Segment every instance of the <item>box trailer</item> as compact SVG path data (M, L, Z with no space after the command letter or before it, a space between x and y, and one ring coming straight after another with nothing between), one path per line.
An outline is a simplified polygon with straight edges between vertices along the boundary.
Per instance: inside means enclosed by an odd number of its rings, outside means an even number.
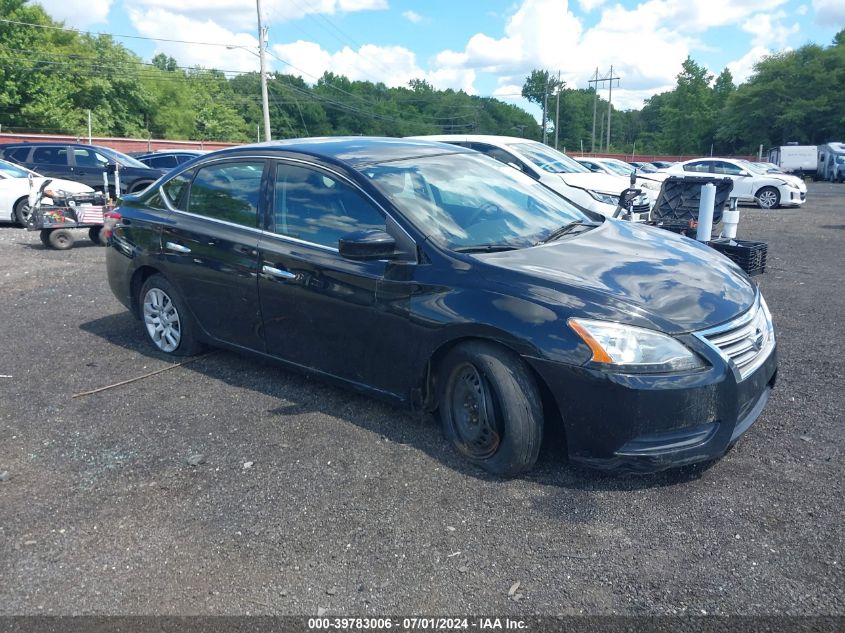
M823 180L827 180L837 182L841 182L845 181L845 143L839 142L831 142L817 147L817 169L816 178Z
M778 166L783 172L797 174L803 176L807 175L814 176L817 170L817 146L807 145L788 144L776 147L770 149L768 155L768 161Z

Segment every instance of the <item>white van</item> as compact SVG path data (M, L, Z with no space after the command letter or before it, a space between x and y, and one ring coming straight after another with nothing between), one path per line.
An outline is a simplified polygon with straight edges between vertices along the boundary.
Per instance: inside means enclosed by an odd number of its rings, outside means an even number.
M818 146L818 159L816 177L821 180L840 181L845 180L845 143L839 142L831 142L824 145Z
M772 148L768 151L768 161L778 166L783 172L797 174L801 176L815 176L817 168L816 146L808 145L789 144Z

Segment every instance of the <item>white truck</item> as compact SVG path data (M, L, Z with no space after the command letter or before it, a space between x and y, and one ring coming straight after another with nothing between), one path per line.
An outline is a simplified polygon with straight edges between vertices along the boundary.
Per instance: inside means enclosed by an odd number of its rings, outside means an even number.
M796 143L788 143L788 144L771 148L768 153L768 161L778 166L783 172L796 174L802 177L807 175L815 177L817 169L817 159L816 146L808 145L799 145Z
M819 145L817 149L818 156L816 179L827 180L834 182L845 182L845 143L839 142L831 142L823 145Z

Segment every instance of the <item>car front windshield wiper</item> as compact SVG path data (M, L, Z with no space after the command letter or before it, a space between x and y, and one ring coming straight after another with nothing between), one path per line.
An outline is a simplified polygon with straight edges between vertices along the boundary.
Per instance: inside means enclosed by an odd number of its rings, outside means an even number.
M454 248L453 251L460 253L487 253L517 250L519 247L512 244L502 243L491 243L487 244L480 244Z
M600 225L600 223L580 221L572 221L552 231L549 235L535 243L535 245L542 245L558 239L572 232L577 229L581 228L585 231Z

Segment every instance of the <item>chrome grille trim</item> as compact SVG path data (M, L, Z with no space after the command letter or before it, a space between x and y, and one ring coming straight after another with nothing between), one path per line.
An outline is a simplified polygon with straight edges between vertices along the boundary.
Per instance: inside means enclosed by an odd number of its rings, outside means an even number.
M694 333L697 337L719 353L738 372L740 380L744 380L761 366L770 355L775 345L775 337L772 322L761 296L758 291L754 304L746 313L721 325Z

